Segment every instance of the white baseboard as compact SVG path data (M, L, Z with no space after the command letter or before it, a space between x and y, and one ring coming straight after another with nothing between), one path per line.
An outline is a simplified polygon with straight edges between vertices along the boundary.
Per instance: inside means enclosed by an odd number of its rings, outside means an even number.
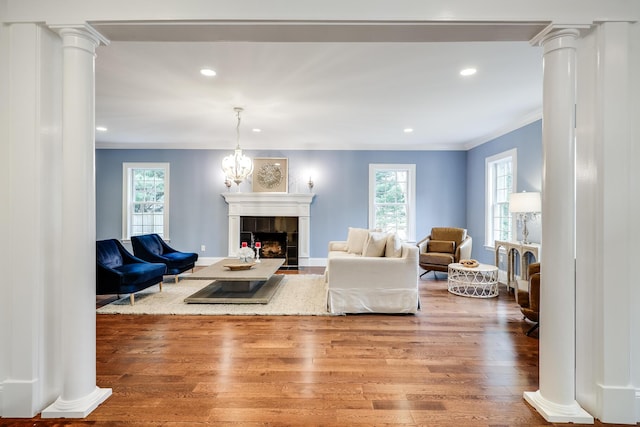
M38 379L32 380L6 380L2 385L2 412L0 415L7 418L32 418L36 416L39 411L41 403L39 400L39 389L41 385Z
M199 257L197 261L196 262L196 266L208 266L225 258L221 257Z
M325 258L308 258L304 259L299 259L299 265L301 266L326 267L327 263L327 259Z

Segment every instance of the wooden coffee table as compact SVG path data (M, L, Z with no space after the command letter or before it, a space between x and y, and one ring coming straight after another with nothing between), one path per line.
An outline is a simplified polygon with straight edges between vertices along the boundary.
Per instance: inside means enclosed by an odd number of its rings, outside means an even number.
M185 303L241 303L266 304L271 300L284 276L274 274L282 266L285 260L272 258L261 259L259 263L251 263L251 269L237 269L244 264L235 258L226 258L196 272L189 276L190 280L213 280L204 288L184 299Z

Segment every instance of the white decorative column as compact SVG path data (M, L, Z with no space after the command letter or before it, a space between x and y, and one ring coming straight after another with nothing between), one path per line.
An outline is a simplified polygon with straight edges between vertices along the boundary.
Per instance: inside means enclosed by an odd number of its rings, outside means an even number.
M56 401L42 412L42 418L80 418L86 416L111 395L111 389L101 389L96 386L95 282L96 278L95 249L95 149L94 60L96 47L105 40L89 26L67 27L56 28L62 38L63 56L62 130L63 148L62 207L64 212L62 227L63 234L62 253L63 304L59 310L62 317L63 363L63 381L62 392Z
M540 331L539 390L535 392L524 392L524 398L549 422L593 423L594 419L576 402L575 377L575 310L575 168L576 40L580 33L575 29L564 29L556 30L549 28L533 41L543 46L543 165L542 188L542 243L545 253L542 270L543 284L541 288Z

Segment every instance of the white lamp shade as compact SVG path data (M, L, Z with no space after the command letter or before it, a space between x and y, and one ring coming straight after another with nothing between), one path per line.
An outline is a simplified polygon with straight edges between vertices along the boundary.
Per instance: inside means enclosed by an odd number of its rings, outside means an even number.
M509 203L509 211L513 213L522 213L541 212L541 197L539 192L523 192L519 193L514 193L510 194Z

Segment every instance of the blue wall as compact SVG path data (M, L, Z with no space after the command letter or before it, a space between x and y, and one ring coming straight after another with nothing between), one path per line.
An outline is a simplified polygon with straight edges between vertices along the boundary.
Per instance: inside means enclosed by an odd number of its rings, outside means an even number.
M472 149L467 152L467 214L466 221L469 234L473 237L473 258L485 263L494 264L494 253L493 248L485 248L485 159L499 153L515 148L517 149L517 172L516 191L541 191L542 165L542 122L539 120ZM529 239L534 242L540 242L540 219L534 222L528 222L528 227L530 232Z
M416 239L428 235L432 226L467 226L467 153L462 151L245 151L250 157L284 157L289 158L290 192L309 192L306 183L308 177L298 179L310 170L316 183L313 191L316 195L311 207L310 257L325 259L329 240L346 240L348 226L368 227L368 168L370 163L411 163L417 165L417 208ZM198 252L203 257L221 257L227 255L228 230L227 205L220 193L226 192L220 167L222 159L230 150L124 150L98 149L96 155L97 239L122 238L122 163L127 162L170 162L170 237L172 245L183 250ZM249 184L241 184L241 191L251 191ZM206 252L200 252L200 245L206 245Z

